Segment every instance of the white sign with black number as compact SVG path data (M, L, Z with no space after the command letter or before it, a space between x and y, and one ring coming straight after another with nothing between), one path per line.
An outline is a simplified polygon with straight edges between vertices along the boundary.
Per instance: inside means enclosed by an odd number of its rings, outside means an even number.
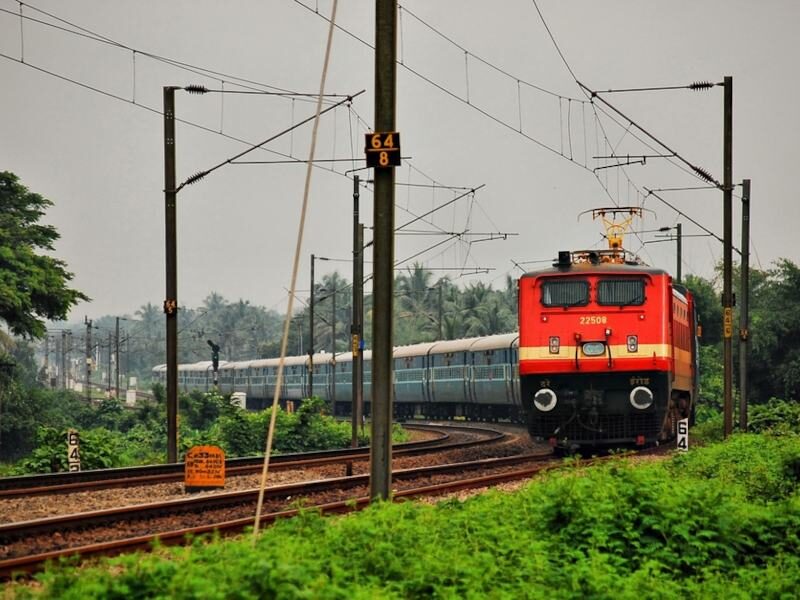
M68 433L67 447L68 451L68 468L70 472L81 470L80 460L79 439L79 434L76 430L70 429Z
M685 418L678 421L677 428L677 448L682 451L688 451L689 447L689 438L688 433L689 419Z

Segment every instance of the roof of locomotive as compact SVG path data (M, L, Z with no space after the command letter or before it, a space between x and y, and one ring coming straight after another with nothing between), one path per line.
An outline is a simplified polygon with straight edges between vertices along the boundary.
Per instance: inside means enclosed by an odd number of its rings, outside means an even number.
M524 278L557 275L573 275L577 274L586 275L604 274L608 275L633 274L663 275L668 273L664 270L646 265L623 263L601 263L597 264L587 263L580 263L576 264L571 264L566 267L560 267L555 265L551 267L525 273L520 278Z

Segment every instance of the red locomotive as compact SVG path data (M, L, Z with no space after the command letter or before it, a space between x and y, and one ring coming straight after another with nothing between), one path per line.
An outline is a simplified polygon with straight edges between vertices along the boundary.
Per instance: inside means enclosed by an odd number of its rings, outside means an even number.
M697 355L695 306L692 295L684 286L676 285L665 271L644 266L620 248L596 251L561 252L552 268L525 274L519 281L519 367L522 407L531 435L558 447L574 449L590 446L648 445L674 437L678 420L692 415L697 386Z

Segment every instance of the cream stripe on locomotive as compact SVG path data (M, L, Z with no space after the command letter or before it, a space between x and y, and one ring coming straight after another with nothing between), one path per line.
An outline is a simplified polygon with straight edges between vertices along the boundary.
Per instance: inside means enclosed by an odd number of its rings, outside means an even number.
M626 344L610 345L612 358L650 358L654 356L658 358L672 358L671 351L671 344L639 344L637 352L629 352ZM576 351L576 345L569 346L561 345L558 353L551 353L549 346L519 347L519 360L550 360L562 358L567 359L574 359ZM579 351L580 360L596 360L601 361L609 359L607 351L601 355L595 356L587 356ZM688 355L686 351L676 348L676 359L688 360ZM681 357L681 352L687 356Z

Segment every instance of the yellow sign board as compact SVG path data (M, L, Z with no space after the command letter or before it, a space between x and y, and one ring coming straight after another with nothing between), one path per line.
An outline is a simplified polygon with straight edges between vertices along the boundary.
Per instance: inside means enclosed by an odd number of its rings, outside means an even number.
M732 326L732 307L724 307L724 317L723 321L724 337L727 338L731 338L733 329Z
M217 446L195 446L187 452L185 460L185 488L200 488L225 487L225 452Z

